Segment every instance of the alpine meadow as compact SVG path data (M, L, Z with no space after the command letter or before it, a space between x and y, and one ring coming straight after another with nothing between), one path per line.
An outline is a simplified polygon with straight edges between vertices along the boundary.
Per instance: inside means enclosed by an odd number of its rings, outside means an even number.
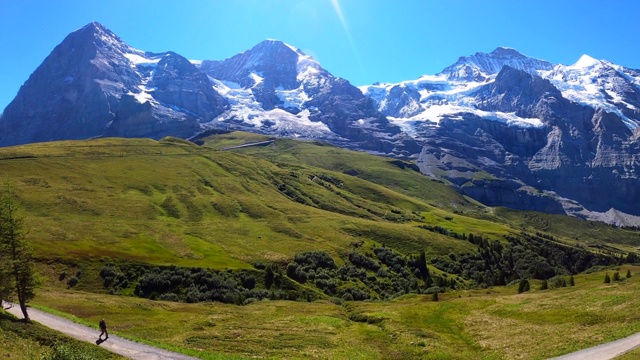
M506 46L461 57L438 72L407 80L356 85L322 67L316 53L270 38L225 59L196 60L174 51L148 51L135 48L98 21L92 21L65 36L21 86L0 117L0 357L11 359L461 359L633 359L640 341L640 141L640 70L584 55L571 65L534 58ZM274 4L249 0L241 3L250 10L265 9L254 22L268 21L269 9L295 2L291 14L305 6L329 9L336 23L321 21L325 30L338 25L352 51L331 51L359 64L363 75L371 62L358 54L357 22L347 23L339 0L310 2L287 0ZM165 22L156 31L187 27L193 31L176 43L179 32L166 35L169 47L189 43L211 27L192 14L193 24ZM235 2L198 2L206 9L239 6ZM120 27L123 36L141 26L155 27L141 20ZM151 14L176 5L162 4L138 12ZM438 7L438 1L410 2L418 7ZM209 48L225 45L207 32ZM228 21L224 12L215 15L216 24ZM278 22L303 30L278 14ZM68 18L87 9L78 3ZM432 61L421 52L413 61ZM437 31L421 40L447 35ZM373 9L361 8L364 19ZM196 5L184 3L185 12Z
M38 268L45 282L30 305L64 314L78 322L90 324L105 316L111 319L113 333L204 358L249 357L258 356L296 358L468 358L543 358L627 335L639 329L640 321L628 315L634 305L635 276L625 277L626 270L636 274L634 247L638 234L634 231L562 216L488 208L458 195L451 187L421 175L410 163L337 148L320 143L262 137L254 134L233 132L206 137L199 145L171 137L161 140L111 139L53 142L0 149L0 160L16 194ZM14 336L13 321L4 319L3 337ZM603 284L604 272L624 274L618 281ZM518 282L528 278L531 290L518 294ZM496 333L495 326L514 335L507 341ZM51 344L35 336L32 340L46 346ZM549 281L548 290L540 290L543 281Z

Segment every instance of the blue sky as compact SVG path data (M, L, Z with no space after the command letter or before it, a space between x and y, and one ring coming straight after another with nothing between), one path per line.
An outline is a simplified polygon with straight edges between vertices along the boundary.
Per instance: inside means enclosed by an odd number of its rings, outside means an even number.
M94 20L100 22L137 49L157 52L171 50L191 59L223 59L248 49L266 38L278 39L297 47L316 58L328 71L357 85L414 79L423 74L435 74L462 56L491 51L499 46L510 46L527 55L557 63L572 64L584 53L599 59L605 59L630 68L640 69L640 0L315 0L157 0L153 1L133 0L0 0L0 109L4 109L33 71L66 35Z

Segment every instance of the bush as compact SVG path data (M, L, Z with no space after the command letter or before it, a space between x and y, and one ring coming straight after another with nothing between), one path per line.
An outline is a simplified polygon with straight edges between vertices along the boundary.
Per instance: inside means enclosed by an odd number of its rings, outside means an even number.
M45 354L42 358L42 360L93 360L94 358L93 354L88 354L86 350L79 346L74 344L64 343L58 343L53 346L52 351Z
M610 283L611 281L611 279L608 273L605 274L604 283Z
M617 282L621 281L621 278L619 272L615 272L613 275L613 281Z
M530 284L528 280L524 279L520 280L518 288L518 293L521 293L526 292L530 290Z
M565 278L561 275L557 275L548 280L549 284L549 285L551 288L555 288L566 287L567 285Z
M260 301L259 300L255 298L251 297L252 298L248 298L243 301L243 305L247 305L253 303Z
M69 288L71 288L75 286L78 282L79 281L77 277L76 276L72 276L67 282L68 289Z
M544 290L548 289L548 284L547 280L543 280L540 287L540 290Z

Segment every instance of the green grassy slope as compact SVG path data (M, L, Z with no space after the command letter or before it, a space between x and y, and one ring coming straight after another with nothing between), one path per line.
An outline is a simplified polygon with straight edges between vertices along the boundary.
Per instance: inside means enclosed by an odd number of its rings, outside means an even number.
M45 359L125 359L93 344L75 340L36 323L25 323L11 315L0 311L0 357L4 359L24 360Z
M489 289L448 291L435 303L428 295L408 295L392 301L376 302L350 302L338 305L325 301L312 302L262 301L245 306L211 303L187 304L69 291L48 291L40 294L35 302L75 316L75 320L94 324L102 317L108 318L113 333L136 339L141 339L209 359L245 357L306 359L310 358L337 359L544 359L589 347L629 335L640 330L640 298L636 295L640 287L639 266L626 266L618 270L622 275L629 269L633 277L609 284L603 284L604 271L575 276L575 286L539 290L540 282L534 281L530 292L517 295L517 285Z
M556 237L560 240L571 244L598 245L610 246L621 251L633 251L640 243L640 232L618 229L602 223L585 221L566 216L545 214L525 211L518 211L502 208L491 209L483 206L471 199L461 196L451 187L439 181L427 178L417 171L411 171L410 163L389 158L373 156L366 153L350 151L326 145L321 143L289 140L279 140L268 146L240 148L232 151L248 154L271 160L282 166L313 166L328 170L345 173L383 186L394 191L423 201L435 207L426 216L426 222L440 225L447 224L447 218L455 217L460 222L456 225L449 224L445 227L461 232L494 233L503 235L507 229L519 231L542 232ZM205 147L220 148L219 144L237 145L247 142L265 141L267 137L258 138L254 135L236 132L208 138Z
M218 145L226 146L265 140L253 134L234 133L210 138L202 148L182 140L170 139L161 141L126 139L109 139L46 143L0 149L0 169L19 198L36 254L43 259L89 259L114 258L153 264L191 266L223 269L248 268L255 261L285 261L301 251L324 250L340 259L352 242L375 241L409 255L425 249L431 255L476 251L471 244L417 228L422 224L444 227L459 233L474 233L496 239L525 230L547 232L566 242L576 242L575 231L567 231L561 226L569 222L572 228L590 228L587 241L612 245L625 252L638 244L638 233L561 217L544 217L546 226L540 227L524 213L487 209L462 197L450 187L425 177L402 162L314 143L278 139L272 145L224 151L215 150Z
M631 311L626 303L599 301L610 297L595 275L583 275L590 287L553 292L553 303L545 302L545 291L515 297L513 286L487 290L445 292L440 303L432 303L429 296L409 295L390 302L348 302L344 303L257 301L246 306L157 302L129 297L96 295L82 291L106 292L99 274L106 261L124 264L175 265L179 267L242 270L253 269L255 263L278 263L283 270L296 254L307 251L325 251L340 265L349 263L348 254L352 249L371 254L384 246L408 257L423 251L441 267L429 262L432 273L441 276L450 259L467 257L467 263L485 263L499 252L493 242L479 251L479 245L420 227L426 226L457 234L477 234L490 241L536 232L568 244L582 244L590 250L626 253L640 245L639 233L564 217L487 208L458 194L449 186L421 175L409 163L340 149L320 143L278 140L266 145L222 150L232 146L269 140L256 134L232 133L210 137L202 147L183 140L104 139L85 141L69 141L0 148L0 174L16 194L45 282L35 302L91 321L105 313L116 322L124 334L192 351L203 348L210 359L226 354L249 356L344 358L466 358L479 353L483 359L505 358L530 348L523 358L540 358L578 347L564 344L560 335L588 325L591 335L604 330L620 336L639 329L635 314L617 333L613 327L623 315L596 316L610 306L621 311ZM521 325L533 332L543 331L538 316L560 325L546 335L555 339L551 348L535 348L543 339L522 335L515 349L478 325L497 322L514 331ZM581 300L573 305L579 318L562 318L563 300ZM635 277L621 286L620 299L629 299L627 290L637 287ZM369 269L364 276L382 284L391 280ZM67 280L75 274L82 279L73 292L65 290ZM311 283L294 285L323 295L316 298L329 299ZM363 288L363 281L350 279L339 285ZM530 305L542 302L553 310L549 313ZM12 339L15 335L0 331L0 339ZM133 283L121 293L133 295ZM470 252L484 257L468 261ZM579 345L595 344L595 340L585 339Z
M473 250L469 244L451 241L443 236L418 229L415 225L422 213L437 210L425 202L362 179L309 166L284 166L253 156L225 151L216 151L179 142L142 140L106 139L80 142L61 142L0 149L2 172L18 196L36 253L43 258L98 259L108 257L148 263L217 268L243 268L255 261L285 260L302 251L322 249L339 256L353 241L368 240L388 242L404 252L411 252L426 248L436 253ZM410 171L397 169L397 177Z

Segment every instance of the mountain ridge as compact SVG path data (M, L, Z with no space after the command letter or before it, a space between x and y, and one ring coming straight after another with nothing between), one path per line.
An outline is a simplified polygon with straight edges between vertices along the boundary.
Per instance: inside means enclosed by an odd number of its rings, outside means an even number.
M438 74L392 84L375 84L358 88L325 70L318 62L295 47L274 39L265 40L248 50L223 60L194 61L174 52L152 53L133 48L104 26L93 22L67 36L33 73L0 117L0 146L64 139L81 139L110 136L161 138L167 135L188 138L209 130L242 130L277 136L327 141L338 146L407 159L415 159L424 174L448 181L465 194L487 204L568 214L591 219L612 218L606 214L623 213L617 219L632 219L640 213L632 204L640 199L640 192L636 191L640 169L637 138L640 134L640 71L584 56L572 65L560 65L522 55L515 49L499 47L491 52L464 56Z

